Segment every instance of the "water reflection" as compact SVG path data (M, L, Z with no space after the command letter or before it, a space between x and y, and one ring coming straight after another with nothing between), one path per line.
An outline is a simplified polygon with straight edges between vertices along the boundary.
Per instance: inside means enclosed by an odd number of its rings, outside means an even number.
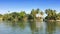
M21 21L17 22L8 22L4 23L7 25L5 26L9 26L13 28L13 27L16 28L21 28L19 29L24 30L26 26L27 22Z
M32 30L32 34L42 34L42 22L30 21L29 21L31 32Z
M60 22L56 22L57 25L55 26L59 27L60 30Z
M55 22L57 23L56 28L56 34L60 34L60 22Z
M23 21L15 22L11 22L7 21L9 22L0 22L0 32L1 30L0 34L60 34L60 22L46 22L34 21Z
M27 22L21 21L16 24L23 30L27 27L26 26Z
M46 34L54 34L56 29L56 22L46 22Z

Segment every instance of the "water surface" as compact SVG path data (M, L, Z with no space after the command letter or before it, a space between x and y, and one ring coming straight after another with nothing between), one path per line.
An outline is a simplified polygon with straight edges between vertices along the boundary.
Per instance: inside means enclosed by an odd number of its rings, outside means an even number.
M0 21L0 34L60 34L60 22L41 22L31 21L27 21L15 22L8 22Z

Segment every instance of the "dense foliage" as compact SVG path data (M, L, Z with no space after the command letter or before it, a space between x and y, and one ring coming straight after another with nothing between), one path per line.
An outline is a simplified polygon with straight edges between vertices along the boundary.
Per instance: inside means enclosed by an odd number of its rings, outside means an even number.
M60 13L55 13L58 11L50 9L46 9L45 12L47 15L45 18L45 19L52 20L59 20L60 19L59 16L60 18Z
M5 22L5 20L14 21L25 20L36 19L36 14L44 15L44 12L42 11L38 8L39 9L34 10L36 9L32 9L30 14L26 14L25 11L15 12L10 13L6 14L2 14L4 15L0 14L0 19L1 17L3 21L4 20ZM60 20L60 13L55 13L58 11L50 9L46 9L45 12L47 16L46 15L45 19L52 20ZM9 10L8 12L10 12Z

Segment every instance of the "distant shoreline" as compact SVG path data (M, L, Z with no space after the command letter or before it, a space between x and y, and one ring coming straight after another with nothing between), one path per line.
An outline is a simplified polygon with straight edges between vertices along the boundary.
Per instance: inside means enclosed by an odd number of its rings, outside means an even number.
M45 19L44 21L60 21L60 20L49 20Z

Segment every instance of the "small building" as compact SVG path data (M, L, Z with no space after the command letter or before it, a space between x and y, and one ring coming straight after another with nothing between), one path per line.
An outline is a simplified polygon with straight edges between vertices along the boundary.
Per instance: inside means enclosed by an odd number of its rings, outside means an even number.
M42 16L39 12L37 15L36 13L36 20L41 21L43 21L43 14Z

